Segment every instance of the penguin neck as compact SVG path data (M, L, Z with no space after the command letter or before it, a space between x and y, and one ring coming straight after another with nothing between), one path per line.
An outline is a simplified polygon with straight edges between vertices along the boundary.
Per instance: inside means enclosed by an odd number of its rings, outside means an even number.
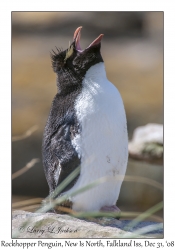
M102 79L107 78L106 76L106 72L104 62L100 62L90 67L86 73L85 78L87 80L93 80L93 81Z

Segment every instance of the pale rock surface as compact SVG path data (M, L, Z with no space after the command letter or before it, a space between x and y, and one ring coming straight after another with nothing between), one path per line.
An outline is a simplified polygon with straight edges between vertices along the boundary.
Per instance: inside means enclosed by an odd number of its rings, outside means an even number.
M139 223L133 228L128 228L127 225L131 220L119 220L112 218L105 218L105 217L90 219L92 220L79 219L66 214L39 213L34 213L18 210L13 211L12 218L12 238L122 238L127 232L127 238L134 237L133 231L148 226L152 226L160 224L160 223L148 221L144 221ZM142 235L141 238L163 238L163 229L157 229L150 233Z
M129 143L129 154L131 158L156 162L161 163L163 162L163 125L161 124L155 124L151 123L144 126L137 127L134 131L132 139Z

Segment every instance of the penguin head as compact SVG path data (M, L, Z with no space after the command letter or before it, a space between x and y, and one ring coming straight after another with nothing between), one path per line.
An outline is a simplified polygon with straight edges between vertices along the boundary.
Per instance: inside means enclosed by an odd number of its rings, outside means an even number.
M103 36L103 34L99 35L85 50L82 50L80 46L80 42L81 28L83 27L80 27L75 30L73 38L73 42L70 44L69 48L65 50L57 49L57 52L53 51L51 55L52 65L54 71L58 76L58 86L60 90L69 86L76 86L81 84L84 77L89 68L94 65L98 63L103 61L100 51L101 45L101 40Z

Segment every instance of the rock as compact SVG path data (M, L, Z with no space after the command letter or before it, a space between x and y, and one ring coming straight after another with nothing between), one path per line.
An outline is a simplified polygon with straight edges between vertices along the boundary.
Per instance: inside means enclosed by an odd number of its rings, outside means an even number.
M146 124L148 125L137 127L134 131L132 139L129 143L129 156L134 159L150 161L151 162L163 164L163 125L159 124Z
M150 226L162 225L162 223L159 223L147 221L140 222L133 228L128 228L128 223L132 222L129 220L122 220L120 221L116 219L103 217L99 218L86 219L79 219L66 214L39 213L33 213L17 210L13 211L12 218L12 237L15 238L122 238L127 232L127 238L134 237L133 231L143 228L146 226ZM163 229L158 229L148 234L142 235L141 238L163 238Z

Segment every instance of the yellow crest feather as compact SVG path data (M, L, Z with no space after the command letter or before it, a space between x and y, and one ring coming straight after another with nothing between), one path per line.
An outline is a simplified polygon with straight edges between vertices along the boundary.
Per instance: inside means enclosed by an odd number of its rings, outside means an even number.
M66 55L64 61L65 63L66 61L73 53L73 45L70 47L69 47L66 53Z

